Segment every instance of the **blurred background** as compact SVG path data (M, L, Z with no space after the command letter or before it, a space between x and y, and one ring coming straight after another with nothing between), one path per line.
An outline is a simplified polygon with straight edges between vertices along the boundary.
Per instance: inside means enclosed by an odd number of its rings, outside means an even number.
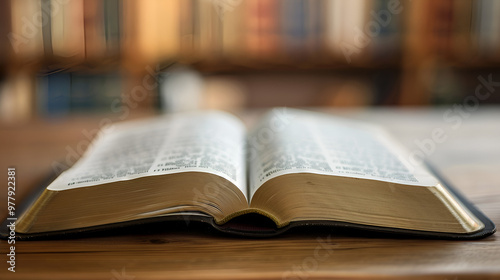
M277 106L308 107L429 106L463 103L466 97L475 94L479 75L495 77L500 70L500 1L488 0L435 1L361 0L256 0L250 1L236 0L6 0L0 2L0 84L0 119L4 122L23 122L35 119L57 119L74 115L103 113L110 114L168 112L212 108L232 111ZM500 103L500 94L494 92L482 104Z

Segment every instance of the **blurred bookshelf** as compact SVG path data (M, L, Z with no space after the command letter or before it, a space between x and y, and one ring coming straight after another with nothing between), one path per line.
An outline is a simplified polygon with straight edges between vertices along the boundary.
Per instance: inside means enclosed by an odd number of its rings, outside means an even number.
M433 1L359 0L156 0L11 0L0 2L0 62L0 117L4 120L25 120L35 118L56 118L74 114L113 111L140 90L140 96L134 104L134 111L154 111L161 107L172 108L172 93L164 91L184 88L161 84L171 80L163 77L188 77L186 83L203 83L203 96L190 93L185 96L201 99L193 103L200 107L240 108L278 106L368 106L377 105L418 106L462 102L465 96L474 92L478 75L500 74L500 2L491 0ZM169 75L173 65L185 65L199 74ZM497 93L486 101L498 104L500 97Z

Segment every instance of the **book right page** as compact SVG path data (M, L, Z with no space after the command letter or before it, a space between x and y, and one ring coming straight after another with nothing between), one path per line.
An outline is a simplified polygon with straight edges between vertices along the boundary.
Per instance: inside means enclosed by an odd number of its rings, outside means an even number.
M416 159L412 158L409 153L396 142L382 129L375 126L351 120L344 119L324 114L292 109L278 108L267 114L249 134L249 196L251 197L260 186L269 180L282 175L294 173L310 173L366 179L376 180L408 185L423 186L434 186L438 184L438 180Z

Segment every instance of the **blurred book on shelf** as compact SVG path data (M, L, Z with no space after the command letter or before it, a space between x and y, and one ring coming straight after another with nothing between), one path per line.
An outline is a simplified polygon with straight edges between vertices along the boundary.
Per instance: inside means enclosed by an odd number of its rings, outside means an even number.
M61 71L38 76L37 98L38 110L39 114L46 117L60 117L65 116L73 112L96 112L111 111L116 110L111 106L119 106L122 102L121 96L122 92L123 76L119 73L112 72L108 73L96 73L74 72Z
M298 93L297 106L378 105L425 105L459 101L475 89L477 75L500 72L496 70L500 65L500 4L491 0L436 1L382 0L311 0L103 0L9 0L0 3L0 46L0 100L10 104L0 106L2 119L22 120L38 116L63 116L77 112L95 112L109 107L118 95L127 100L139 90L148 98L137 98L138 108L153 111L161 105L165 108L177 108L166 101L187 103L162 92L159 87L162 68L173 63L184 64L211 79L217 74L242 76L223 83L233 90L256 76L271 73L279 79L288 72L290 81L307 81L309 76L330 77L336 85L325 86L324 92L331 92L329 98L308 89ZM235 107L261 106L281 106L271 100L294 100L293 93L259 93L245 87L236 93ZM211 100L209 105L197 103L201 108L224 104L224 94L213 94L199 100ZM489 102L499 102L495 95ZM261 79L263 83L273 84L267 79ZM310 84L310 89L321 87ZM219 89L222 83L215 83Z

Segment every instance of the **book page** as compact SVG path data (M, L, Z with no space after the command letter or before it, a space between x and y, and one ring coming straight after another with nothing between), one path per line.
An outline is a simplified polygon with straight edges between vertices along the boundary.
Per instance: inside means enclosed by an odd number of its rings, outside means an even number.
M294 173L310 173L376 180L402 184L421 186L434 186L439 182L422 164L410 164L408 153L383 130L375 126L322 114L291 109L287 109L287 121L278 129L269 129L276 120L276 111L271 111L249 135L249 139L254 139L254 145L250 140L248 150L255 152L249 163L250 198L257 189L268 180L282 175ZM259 136L264 131L272 131L267 141L258 142Z
M211 111L209 112L185 113L113 125L102 130L82 158L71 168L58 177L48 188L55 191L91 186L123 180L129 180L141 177L193 171L213 173L226 179L237 186L246 196L247 192L246 185L245 142L245 127L236 117L222 112Z

